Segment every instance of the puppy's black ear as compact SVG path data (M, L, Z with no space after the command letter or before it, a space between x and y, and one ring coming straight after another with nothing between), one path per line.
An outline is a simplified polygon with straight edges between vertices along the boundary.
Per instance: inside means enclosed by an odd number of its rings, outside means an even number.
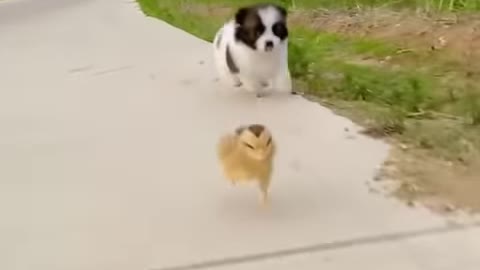
M236 12L235 17L235 19L236 23L240 25L244 24L245 20L247 16L250 11L249 8L241 8Z

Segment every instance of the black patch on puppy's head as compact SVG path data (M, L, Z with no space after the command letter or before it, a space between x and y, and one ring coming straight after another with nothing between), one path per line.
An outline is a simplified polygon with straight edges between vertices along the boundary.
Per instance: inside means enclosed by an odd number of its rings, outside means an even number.
M266 30L270 31L282 41L283 41L289 36L287 25L287 10L279 5L271 4L258 4L239 8L235 15L235 21L236 25L235 36L236 40L241 42L255 50L257 49L257 40L264 34ZM274 16L276 21L274 24L265 25L261 16ZM271 17L265 21L271 21Z
M237 27L235 32L235 36L236 40L240 41L255 50L256 48L256 42L259 37L263 34L266 28L261 19L258 13L258 6L251 6L249 7L240 8L235 15L235 20Z
M284 40L288 37L289 33L288 34L288 29L285 22L283 21L281 21L276 23L272 26L272 30L274 34L275 35L283 41Z
M283 7L276 5L269 5L275 8L280 15L280 17L281 17L279 21L272 25L272 32L283 41L284 40L288 37L289 33L288 34L287 19L287 10Z

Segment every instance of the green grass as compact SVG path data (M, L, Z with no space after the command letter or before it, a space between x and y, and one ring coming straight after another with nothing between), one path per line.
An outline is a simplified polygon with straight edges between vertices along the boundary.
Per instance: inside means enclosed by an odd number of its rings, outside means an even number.
M295 80L295 86L308 94L334 105L338 108L344 106L346 114L364 124L374 131L394 136L405 142L429 149L444 157L452 159L464 159L469 152L462 148L466 140L476 152L480 147L480 128L480 90L478 86L457 84L452 79L448 85L440 82L434 72L453 65L421 55L412 54L410 58L418 60L405 63L399 68L378 64L386 57L393 55L400 49L393 44L382 41L363 38L348 37L337 34L315 31L307 25L291 25L291 34L289 42L289 62L292 75ZM261 1L249 0L138 0L144 12L148 15L160 18L165 21L208 41L212 41L214 33L232 12L207 13L200 11L199 7L236 7ZM480 10L480 1L476 0L453 1L429 0L403 0L395 1L355 0L296 0L273 0L273 2L292 8L336 8L340 9L384 5L394 8L418 8L444 10ZM423 64L423 69L418 68L419 63Z
M276 3L285 6L296 8L316 8L320 7L325 8L345 8L372 7L388 7L393 9L408 8L418 8L426 10L450 10L452 11L467 10L471 11L480 10L480 1L476 0L335 0L337 1L329 0L271 0L268 2ZM258 0L202 0L194 2L205 4L219 4L236 7L259 2ZM154 1L148 1L139 0L142 2L156 2ZM183 1L179 0L176 3L180 3ZM172 0L166 0L167 3Z

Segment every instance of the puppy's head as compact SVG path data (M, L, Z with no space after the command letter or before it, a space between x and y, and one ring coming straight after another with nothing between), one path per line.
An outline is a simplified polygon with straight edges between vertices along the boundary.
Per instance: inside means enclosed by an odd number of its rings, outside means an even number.
M287 20L287 11L282 7L271 4L258 4L241 8L240 8L235 15L236 28L235 35L236 40L243 43L254 50L269 52L274 50L288 38Z
M265 126L258 124L253 124L246 126L242 126L236 129L236 136L238 136L239 150L243 151L247 155L251 158L255 160L262 161L267 159L272 156L273 150L273 145L272 136L269 130Z

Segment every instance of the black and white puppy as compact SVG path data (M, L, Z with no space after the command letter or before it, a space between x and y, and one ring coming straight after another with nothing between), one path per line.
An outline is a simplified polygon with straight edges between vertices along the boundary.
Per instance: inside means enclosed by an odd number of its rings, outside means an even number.
M238 9L234 18L225 23L217 32L213 41L215 65L221 80L231 86L237 87L242 86L247 90L256 93L258 97L263 96L267 87L272 90L292 93L292 84L288 64L288 44L287 11L282 7L272 4L257 4Z

